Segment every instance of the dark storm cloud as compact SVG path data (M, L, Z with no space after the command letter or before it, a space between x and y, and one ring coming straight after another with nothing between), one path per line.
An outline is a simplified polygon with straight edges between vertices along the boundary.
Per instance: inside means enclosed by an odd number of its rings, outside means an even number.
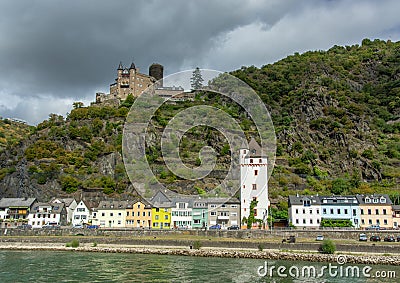
M65 115L74 99L86 102L94 101L95 91L107 91L115 76L115 70L120 60L128 67L133 60L143 73L147 73L149 65L154 62L164 64L166 74L197 66L226 71L252 64L259 66L276 60L296 51L311 49L328 48L334 44L357 43L365 36L371 37L388 36L387 31L397 37L399 22L395 13L399 8L396 1L382 1L377 4L371 1L259 1L255 0L245 1L112 1L12 1L2 0L0 4L0 115L20 117L36 124L51 112Z

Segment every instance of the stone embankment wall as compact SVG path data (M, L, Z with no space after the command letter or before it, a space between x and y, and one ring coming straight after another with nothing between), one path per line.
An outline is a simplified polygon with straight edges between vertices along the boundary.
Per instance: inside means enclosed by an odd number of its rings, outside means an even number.
M87 236L111 236L122 237L126 236L135 237L142 237L146 236L153 237L169 235L188 235L206 237L233 238L240 239L268 239L280 237L283 239L293 235L297 238L306 238L315 239L317 235L322 235L328 239L339 239L358 240L359 234L364 233L369 237L373 235L379 235L383 239L386 235L400 236L400 230L383 230L379 231L351 230L275 230L271 231L255 230L206 230L159 230L137 229L110 229L106 228L98 229L74 229L70 228L56 229L32 229L28 230L20 229L13 229L0 229L0 237L4 235L11 236L65 236L81 234Z

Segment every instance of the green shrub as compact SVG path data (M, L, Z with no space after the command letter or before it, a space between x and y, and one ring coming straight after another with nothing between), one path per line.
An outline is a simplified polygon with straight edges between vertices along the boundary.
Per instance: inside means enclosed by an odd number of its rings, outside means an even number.
M336 250L336 246L332 240L326 239L328 240L324 240L319 249L320 252L326 254L334 254Z
M79 243L80 244L78 240L75 239L70 242L66 243L66 247L70 247L75 248L79 247Z
M259 245L258 243L258 249L259 251L263 251L264 247L264 245L260 243Z
M97 247L97 242L94 242L92 245L92 247Z
M202 243L198 240L193 243L193 248L196 249L200 249L202 247Z

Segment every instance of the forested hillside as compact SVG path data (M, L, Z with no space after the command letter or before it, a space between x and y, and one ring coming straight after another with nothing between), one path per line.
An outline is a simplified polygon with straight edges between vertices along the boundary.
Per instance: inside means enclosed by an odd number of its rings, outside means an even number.
M258 68L252 66L233 71L233 75L248 83L260 96L271 113L277 136L277 161L270 183L270 198L279 209L284 209L287 195L296 193L345 194L387 192L395 199L399 195L400 167L400 43L366 40L359 46L336 46L327 51L312 51L301 54L295 54L275 63ZM53 195L94 191L115 197L121 194L135 196L134 189L129 184L121 158L121 146L123 123L134 98L129 98L118 107L104 106L83 107L77 103L67 118L53 114L35 128L34 132L20 143L7 149L1 156L0 196L35 196L43 200ZM218 184L229 164L230 156L229 147L223 135L210 128L198 126L187 133L181 143L181 157L190 166L199 165L198 152L204 145L212 145L218 152L217 170L209 177L199 181L180 180L164 166L159 150L159 140L163 128L178 111L194 105L207 104L219 107L237 120L249 138L257 135L251 122L241 108L227 99L211 93L196 93L194 101L177 102L165 104L157 113L149 129L152 137L147 144L147 157L156 177L172 190L185 193L197 192L204 195L208 189Z

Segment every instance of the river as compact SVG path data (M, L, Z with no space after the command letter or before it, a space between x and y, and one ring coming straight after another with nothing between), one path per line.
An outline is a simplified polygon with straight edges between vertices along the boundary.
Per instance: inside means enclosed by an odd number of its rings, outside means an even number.
M78 252L33 251L0 251L0 282L28 282L32 283L37 282L239 282L277 282L281 283L292 282L344 282L348 283L355 282L399 282L394 276L400 277L400 267L391 266L373 265L369 271L368 266L331 264L331 271L328 263L320 263L260 260L250 259L212 258L161 255L129 254ZM359 277L356 276L356 269L360 272ZM378 276L391 278L371 278ZM325 275L320 278L316 278L321 274ZM311 275L314 269L315 275Z

